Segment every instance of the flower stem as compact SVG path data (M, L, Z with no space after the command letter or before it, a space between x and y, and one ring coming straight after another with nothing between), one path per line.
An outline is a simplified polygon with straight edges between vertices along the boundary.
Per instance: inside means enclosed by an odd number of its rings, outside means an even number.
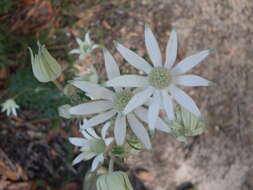
M52 81L59 90L63 92L63 88L61 84L56 80L54 81Z
M35 90L31 88L27 88L18 93L14 96L11 98L14 99L20 96L25 93L25 92Z
M109 164L109 173L112 173L114 169L114 156L111 156L111 158Z

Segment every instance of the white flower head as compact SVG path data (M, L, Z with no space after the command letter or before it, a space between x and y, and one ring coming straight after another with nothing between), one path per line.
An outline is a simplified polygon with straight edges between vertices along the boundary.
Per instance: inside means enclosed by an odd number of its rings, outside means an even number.
M85 58L85 57L90 55L93 50L99 47L100 46L96 44L91 40L90 35L90 34L88 31L85 35L84 40L79 39L81 38L76 38L77 44L78 42L79 48L77 49L73 49L68 53L73 54L79 54L79 59L81 59Z
M99 165L103 163L104 161L104 154L107 150L108 146L112 143L113 139L114 138L110 137L106 138L106 134L109 127L110 127L110 123L109 122L104 125L102 129L101 134L102 137L98 136L94 129L93 128L85 129L84 130L84 126L87 121L86 122L85 118L82 125L80 125L80 130L84 137L85 138L73 137L69 138L69 141L74 145L81 148L80 149L81 153L74 159L72 164L74 165L84 160L89 160L93 158L94 158L93 163L92 161L91 171L93 171L97 169Z
M12 114L16 116L17 116L16 108L17 110L19 107L19 105L17 105L14 99L10 99L6 100L2 105L1 103L2 108L1 112L5 112L6 111L7 116L11 115Z
M123 111L131 98L135 95L130 89L124 89L120 87L115 87L114 91L107 88L102 87L97 84L85 81L74 81L72 84L78 88L86 92L94 101L86 103L81 104L70 108L70 113L73 115L84 115L97 114L87 121L85 125L86 129L100 124L110 119L114 118L115 120L114 134L116 142L119 146L123 145L126 135L126 130L127 122L129 123L130 127L134 133L140 140L146 148L151 149L151 144L150 139L148 133L145 128L141 121L148 122L146 115L147 109L140 107L125 115ZM106 70L109 79L112 79L116 77L120 76L120 72L115 60L108 50L104 50L104 55ZM168 126L158 117L156 124L156 128L164 131L169 132Z
M192 99L183 91L177 87L178 85L187 86L208 86L214 83L195 75L185 75L184 73L200 63L203 59L209 55L210 50L206 50L186 58L173 67L172 67L176 59L177 53L177 35L175 30L172 31L166 48L166 60L164 64L162 62L162 58L159 46L151 30L147 24L145 27L145 42L148 53L153 65L152 65L129 49L118 43L116 43L116 48L127 61L133 66L146 74L146 76L130 75L124 75L112 79L107 82L107 86L120 87L137 87L144 88L144 90L134 95L125 108L123 112L126 114L150 100L148 112L148 119L149 127L153 128L157 121L158 115L161 108L165 110L167 115L170 120L174 120L174 115L172 99L173 98L186 109L197 116L201 115L200 111Z

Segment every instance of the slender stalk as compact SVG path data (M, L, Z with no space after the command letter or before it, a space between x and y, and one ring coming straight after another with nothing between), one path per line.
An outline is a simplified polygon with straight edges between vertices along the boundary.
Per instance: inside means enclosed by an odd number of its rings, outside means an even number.
M111 156L111 158L109 164L109 173L112 173L114 169L114 158L115 160L114 156Z
M52 81L59 90L63 92L63 88L61 84L56 80L54 81Z

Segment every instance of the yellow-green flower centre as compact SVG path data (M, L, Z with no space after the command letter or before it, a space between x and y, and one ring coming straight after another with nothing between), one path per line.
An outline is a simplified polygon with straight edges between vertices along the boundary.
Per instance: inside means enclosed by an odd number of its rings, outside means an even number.
M116 93L114 100L114 107L117 111L122 112L132 97L133 97L133 93L128 89L124 90L120 92Z
M104 140L100 139L93 139L91 140L90 141L90 145L89 147L91 152L93 152L97 154L99 154L105 152L106 148L106 146Z
M165 88L169 86L171 82L171 75L169 70L163 67L155 67L149 74L148 76L149 82L152 86L156 88L161 89Z

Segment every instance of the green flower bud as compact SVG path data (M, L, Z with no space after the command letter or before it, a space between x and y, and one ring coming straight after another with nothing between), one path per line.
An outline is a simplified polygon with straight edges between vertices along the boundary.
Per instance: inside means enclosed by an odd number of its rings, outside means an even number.
M125 154L125 152L124 147L120 146L116 146L112 148L112 152L111 153L115 156L123 157Z
M127 139L126 139L129 146L133 149L139 151L144 149L145 147L143 145L136 136L133 135L129 136L131 135L127 136Z
M170 127L172 131L172 135L173 134L181 141L186 141L186 139L185 137L189 136L193 136L200 135L206 128L206 127L202 120L190 112L178 105L177 105L175 109L175 120L171 122Z
M71 118L71 114L69 113L69 109L72 107L68 104L66 104L61 106L58 108L58 110L59 116L65 118L66 119L70 119Z
M63 92L64 92L65 95L71 98L71 97L76 96L77 96L78 92L77 93L77 88L71 84L67 84L64 88Z
M97 180L96 187L97 185L97 190L133 190L133 188L126 173L119 171L115 171L117 172L114 172L99 176Z
M38 41L38 45L39 51L38 49L38 54L33 55L31 48L29 48L29 49L31 56L32 68L34 76L41 82L46 82L53 81L57 79L61 73L61 68L60 66L54 58L50 55L48 51L43 44L43 46L42 46Z

